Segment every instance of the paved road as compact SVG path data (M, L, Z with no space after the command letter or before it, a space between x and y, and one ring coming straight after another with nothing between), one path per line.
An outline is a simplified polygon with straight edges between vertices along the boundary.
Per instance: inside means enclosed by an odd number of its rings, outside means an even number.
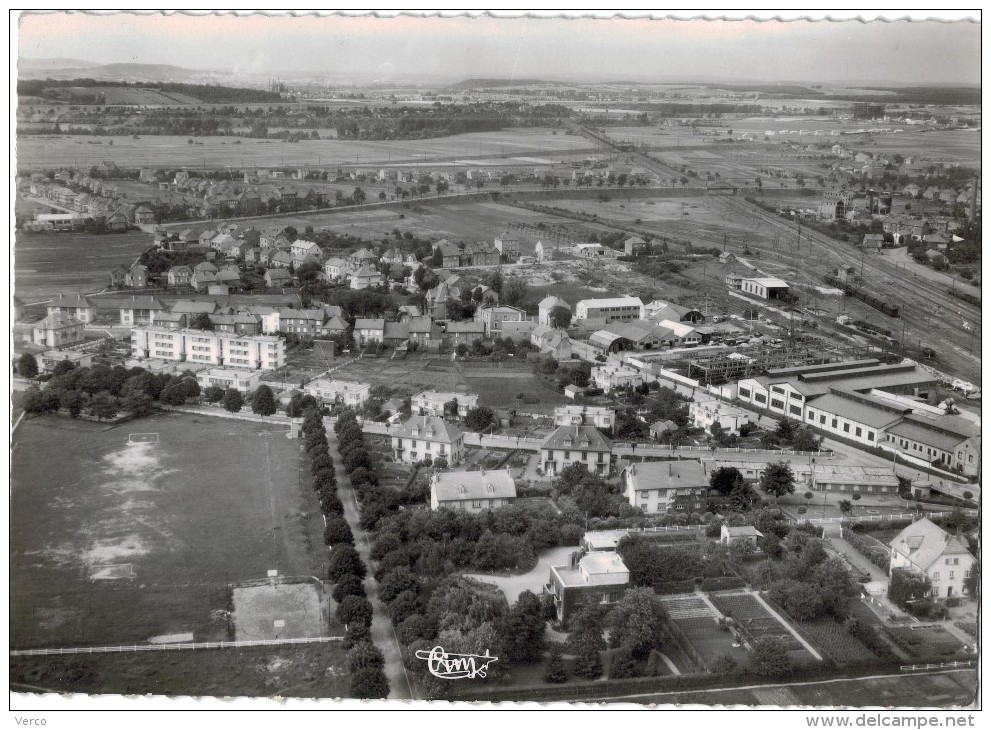
M329 428L327 434L338 482L338 495L344 506L344 516L352 530L355 538L355 547L370 572L364 583L365 590L373 607L373 618L371 626L371 635L373 642L383 653L385 660L385 672L389 680L390 692L388 699L415 699L410 681L403 663L399 644L394 632L386 607L377 597L378 585L371 573L373 565L369 555L370 546L368 535L359 525L359 506L348 476L345 471L338 452L336 434Z

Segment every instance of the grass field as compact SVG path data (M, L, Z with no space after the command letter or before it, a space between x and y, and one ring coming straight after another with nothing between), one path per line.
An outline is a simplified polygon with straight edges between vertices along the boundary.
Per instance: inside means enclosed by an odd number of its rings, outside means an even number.
M505 375L510 377L473 377L470 370L465 370L464 378L470 392L479 393L479 404L499 409L516 409L527 412L552 414L554 406L572 402L563 393L552 387L543 379L526 370L520 372L507 370ZM516 397L521 394L525 396L521 399Z
M34 298L53 295L62 292L94 292L108 287L111 269L132 264L142 251L152 246L152 235L142 232L99 235L80 233L64 233L34 234L17 232L14 247L14 280L17 295L30 301Z
M344 661L346 653L339 642L260 648L29 657L11 657L10 662L11 690L20 692L41 688L56 692L99 694L237 697L303 697L328 698L347 697L348 679Z
M592 146L588 140L546 128L527 128L468 134L421 140L371 141L326 139L289 143L283 141L227 137L198 137L192 145L185 136L102 137L62 135L41 137L23 136L17 139L17 168L23 170L56 167L69 164L78 167L87 167L105 160L112 160L122 166L212 167L216 168L315 165L330 168L343 165L427 164L434 160L463 162L466 166L478 166L477 158L505 158L507 164L514 164L512 156L554 159Z
M25 421L16 434L11 471L11 645L20 647L131 643L162 634L193 633L196 640L228 640L228 623L222 612L230 609L228 583L264 577L270 568L285 576L317 576L323 564L322 523L314 494L299 477L298 445L285 438L284 429L244 422L171 414L156 416L115 428L49 417ZM135 579L95 580L91 577L112 566L130 565ZM128 431L157 432L161 442L127 445Z

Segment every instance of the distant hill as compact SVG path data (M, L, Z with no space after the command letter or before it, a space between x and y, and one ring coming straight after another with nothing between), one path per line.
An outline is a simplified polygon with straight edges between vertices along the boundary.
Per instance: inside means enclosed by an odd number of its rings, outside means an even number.
M172 65L158 64L122 63L98 64L72 59L20 59L18 63L19 79L43 79L66 80L84 78L107 82L153 82L202 83L214 81L231 81L230 74L216 71L202 71Z
M495 78L479 78L464 80L450 86L451 89L466 89L500 87L515 87L535 85L546 86L572 86L573 84L557 81L521 78L517 79Z

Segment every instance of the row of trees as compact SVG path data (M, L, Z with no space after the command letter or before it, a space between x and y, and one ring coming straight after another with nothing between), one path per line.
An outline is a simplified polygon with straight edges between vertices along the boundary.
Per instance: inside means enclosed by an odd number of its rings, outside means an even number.
M343 504L337 495L335 466L329 452L329 445L322 415L317 408L310 406L304 409L302 431L303 445L309 459L314 489L318 492L325 521L324 540L330 551L330 559L327 570L327 579L333 582L332 596L337 604L336 618L348 627L344 645L348 652L346 661L349 673L351 696L360 699L385 698L389 692L389 683L384 671L384 658L381 652L371 641L370 628L373 610L366 596L362 582L368 571L354 546L354 536L344 516ZM290 405L294 408L303 407L301 401Z

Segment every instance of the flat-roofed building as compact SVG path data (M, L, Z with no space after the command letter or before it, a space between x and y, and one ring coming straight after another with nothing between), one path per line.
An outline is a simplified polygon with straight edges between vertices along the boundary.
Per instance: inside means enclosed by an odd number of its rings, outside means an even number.
M555 406L554 413L554 426L592 425L605 430L612 430L615 425L616 413L614 408L578 405Z
M630 573L622 559L616 552L594 552L581 557L573 566L551 566L549 580L545 588L546 593L553 596L557 619L563 628L567 628L570 620L584 605L612 605L621 600L629 585Z
M434 473L431 480L430 499L431 507L434 511L445 508L473 512L496 508L509 504L516 496L515 481L508 470L484 471L439 471Z
M725 433L739 436L741 427L749 425L750 421L750 414L745 410L704 394L700 394L689 405L689 417L694 427L702 428L708 431L712 428L713 424L718 423Z
M588 299L579 301L575 307L575 319L604 319L607 323L619 321L631 321L643 318L643 303L638 297L618 297L616 298Z
M592 368L591 379L597 387L608 393L618 388L631 387L637 387L645 382L645 376L641 371L624 365L603 365Z
M478 394L451 392L444 392L432 390L427 390L416 394L411 399L411 407L414 414L442 417L445 415L444 408L446 404L452 401L457 401L457 415L462 418L466 416L468 411L478 406Z
M233 333L213 332L193 329L173 330L164 327L147 326L133 328L131 335L132 357L138 360L146 359L180 361L203 365L223 366L227 368L253 370L273 370L285 365L285 342L277 336L255 335L246 336Z
M220 368L208 368L200 371L197 375L197 381L201 388L218 387L225 389L234 389L246 394L256 389L260 383L262 372L255 370L239 370Z
M354 409L362 408L369 399L371 386L366 383L326 379L321 378L309 382L303 387L303 391L326 403L342 404Z
M85 352L74 350L60 350L56 349L46 351L39 355L37 359L40 373L51 373L59 363L67 361L76 367L88 367L92 365L94 357L93 353Z

